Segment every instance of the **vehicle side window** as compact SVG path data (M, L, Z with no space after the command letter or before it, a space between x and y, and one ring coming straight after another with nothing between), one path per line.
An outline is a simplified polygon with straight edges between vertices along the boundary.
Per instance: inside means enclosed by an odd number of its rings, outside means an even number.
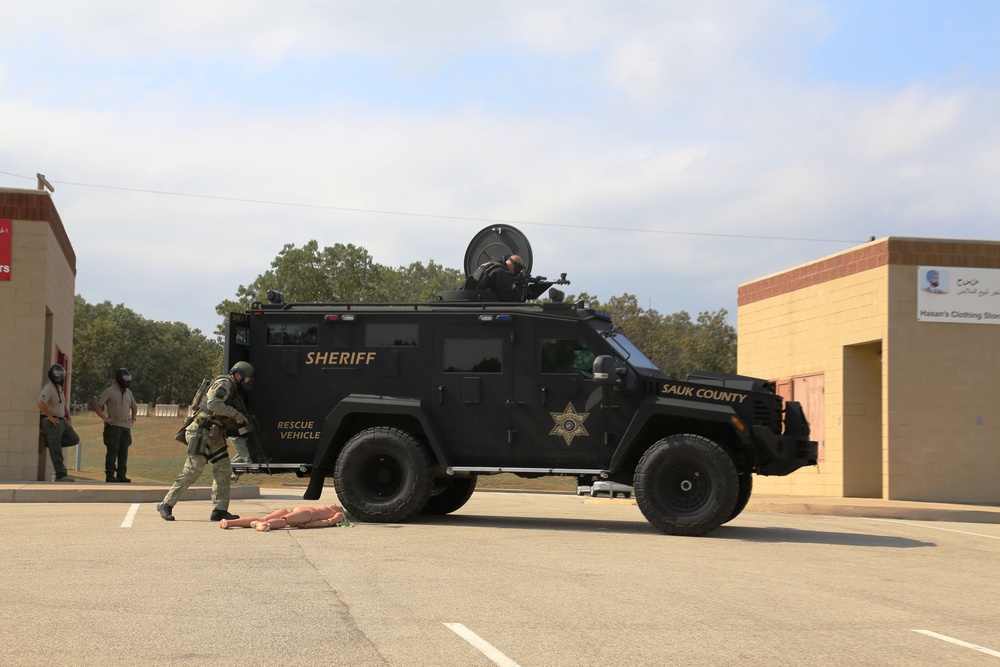
M543 339L541 343L541 373L577 373L589 378L593 376L593 364L596 354L592 351L581 341L577 339Z
M267 345L283 345L287 346L296 345L304 346L311 345L317 345L318 339L318 326L313 324L284 324L267 324Z
M501 339L444 339L443 366L445 372L488 373L502 373L502 357L503 343Z
M373 347L418 346L418 324L392 323L368 323L365 328L365 346Z
M231 337L236 345L249 346L250 342L249 331L249 327L245 325L233 325Z

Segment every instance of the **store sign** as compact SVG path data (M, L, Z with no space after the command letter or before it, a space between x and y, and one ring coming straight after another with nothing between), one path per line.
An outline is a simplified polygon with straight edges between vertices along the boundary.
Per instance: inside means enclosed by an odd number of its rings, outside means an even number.
M5 280L10 280L11 268L12 246L12 220L8 219L0 219L0 281Z
M983 324L1000 324L1000 269L993 269L922 266L917 271L917 321Z

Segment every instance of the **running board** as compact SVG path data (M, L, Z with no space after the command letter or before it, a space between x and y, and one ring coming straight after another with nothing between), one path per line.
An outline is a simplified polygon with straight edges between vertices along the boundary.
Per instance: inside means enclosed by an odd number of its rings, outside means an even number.
M467 466L453 466L446 469L447 475L454 475L458 473L481 473L485 474L518 473L537 475L565 475L570 476L595 475L606 479L609 475L608 470L594 469L546 468L483 467ZM264 471L267 467L284 472L296 471L307 474L311 467L304 464L278 464L274 463L266 464L245 464L241 463L232 465L234 472L257 472Z
M231 465L234 472L268 472L269 469L278 469L282 472L298 471L304 473L309 472L309 467L303 464L294 464L256 463L237 463Z
M607 470L593 469L571 469L549 468L522 468L500 467L475 467L453 466L447 468L447 475L453 475L459 472L470 472L491 474L508 473L523 473L539 475L571 475L575 476L586 475L597 475L603 478L607 478L609 474Z

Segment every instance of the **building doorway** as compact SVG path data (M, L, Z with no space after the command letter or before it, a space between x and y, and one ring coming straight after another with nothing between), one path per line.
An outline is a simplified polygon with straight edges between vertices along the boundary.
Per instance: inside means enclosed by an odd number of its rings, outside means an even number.
M843 350L844 387L843 396L843 497L883 498L882 395L882 341L857 345L845 346Z

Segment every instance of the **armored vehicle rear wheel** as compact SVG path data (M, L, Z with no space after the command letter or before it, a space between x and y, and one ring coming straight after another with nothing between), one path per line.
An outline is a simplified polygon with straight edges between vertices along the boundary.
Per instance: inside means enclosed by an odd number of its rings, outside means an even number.
M678 434L658 441L643 454L635 472L634 487L637 504L649 522L667 534L693 536L706 534L728 520L736 504L739 488L738 472L730 456L720 445L706 438L690 434Z
M420 513L427 515L446 515L459 509L466 504L471 497L476 487L477 481L477 476L473 475L465 478L439 478L434 481L429 499Z
M724 523L727 523L737 517L745 508L748 503L752 492L753 480L751 473L748 471L738 473L739 486L739 490L735 506L729 517Z
M349 515L368 522L403 522L420 512L427 502L433 481L432 460L425 447L409 433L393 428L380 427L366 430L355 435L342 449L337 459L334 474L334 482L337 495Z

